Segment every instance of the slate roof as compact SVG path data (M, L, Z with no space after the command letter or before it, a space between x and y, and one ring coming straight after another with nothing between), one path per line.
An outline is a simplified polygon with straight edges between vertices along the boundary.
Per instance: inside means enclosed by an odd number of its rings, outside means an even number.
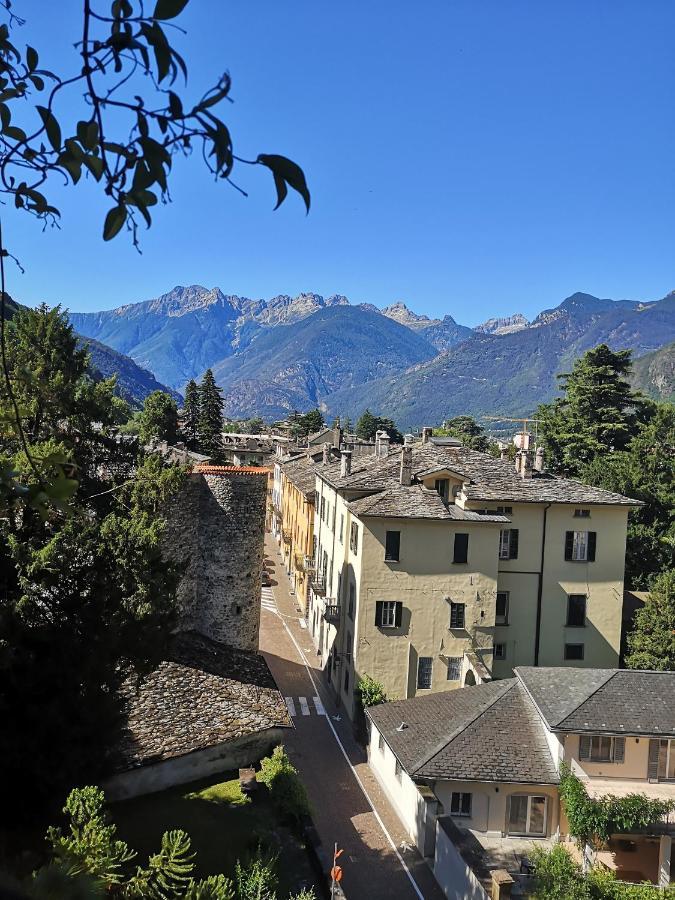
M447 505L436 491L427 489L420 485L403 486L399 484L394 484L390 487L353 501L348 504L351 511L358 516L373 516L436 519L474 522L509 523L511 518L501 515L485 515L463 509L453 504Z
M122 771L161 761L276 727L292 727L285 704L262 655L217 643L192 632L177 635L165 660L137 685L128 681L123 690L128 703L128 725L118 748L117 768Z
M564 732L675 736L675 672L608 669L590 669L517 667L516 673L552 730Z
M305 496L308 500L313 501L316 491L316 470L317 464L310 454L306 454L283 463L282 468L286 478L294 484Z
M366 713L408 773L412 777L464 781L498 781L519 783L554 784L559 780L536 708L518 680L513 678L371 707ZM398 731L402 721L408 726Z
M495 458L487 454L461 447L443 447L430 444L412 445L413 474L416 478L446 468L461 474L464 479L464 490L467 500L482 502L554 502L580 505L589 504L639 506L640 502L612 492L546 473L534 473L531 478L524 478L516 473L513 462ZM396 448L383 457L372 455L359 456L352 460L352 470L349 476L341 477L339 462L318 468L319 475L337 489L369 492L380 491L399 483L401 448Z

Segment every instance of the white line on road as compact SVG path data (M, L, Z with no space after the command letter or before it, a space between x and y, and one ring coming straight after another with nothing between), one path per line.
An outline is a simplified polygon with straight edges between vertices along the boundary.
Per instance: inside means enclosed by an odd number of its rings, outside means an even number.
M323 704L318 696L314 696L313 700L316 710L317 715L326 715L325 710Z
M303 716L309 716L310 712L307 700L305 697L299 697L299 701L301 710Z
M377 822L388 841L410 882L419 900L426 900L411 872L393 840L358 774L355 769L329 716L325 716L325 720L329 726L346 762L369 805ZM314 689L319 692L318 687L306 658L289 627L281 614L277 611L278 616L295 647L297 652L303 663Z
M294 701L292 697L286 697L284 698L287 708L288 712L291 717L296 717L296 710Z

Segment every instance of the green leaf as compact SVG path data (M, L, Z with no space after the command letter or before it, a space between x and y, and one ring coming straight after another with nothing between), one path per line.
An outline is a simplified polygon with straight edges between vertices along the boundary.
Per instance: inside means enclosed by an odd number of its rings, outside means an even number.
M84 156L82 161L92 174L97 181L99 181L103 173L104 167L103 160L99 157L92 154Z
M103 232L103 239L106 241L110 240L117 235L125 223L127 214L126 208L122 203L111 209L106 216Z
M287 195L287 185L283 178L273 171L273 177L277 193L277 203L273 210L278 209L285 199Z
M59 157L57 161L58 165L66 169L70 175L74 184L78 182L81 176L81 170L82 162L76 159L68 152L64 152Z
M60 150L61 146L61 130L58 122L49 109L41 106L35 106L42 120L48 139L54 150Z
M275 210L284 201L287 192L280 193L278 178L282 180L301 195L305 203L306 211L309 212L310 206L310 195L302 169L295 163L287 158L279 155L259 154L257 162L267 167L272 171L277 189L278 201Z
M166 20L174 18L180 14L187 5L190 0L157 0L153 16L156 19Z
M40 91L44 90L45 84L43 78L36 74L32 74L28 76L31 81L36 89L36 90Z
M37 68L39 60L37 51L33 48L31 46L27 46L26 55L26 63L28 68L31 73Z

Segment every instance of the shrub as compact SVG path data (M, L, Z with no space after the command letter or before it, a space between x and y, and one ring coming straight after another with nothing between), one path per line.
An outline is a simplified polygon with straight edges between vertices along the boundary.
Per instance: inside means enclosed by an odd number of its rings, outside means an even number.
M261 770L257 779L267 786L273 802L281 814L292 820L296 825L300 824L302 818L310 814L310 807L306 792L295 768L292 764L285 751L283 745L279 745L273 749L272 756L261 759Z
M357 691L359 697L362 705L365 708L387 702L387 697L385 693L383 685L368 675L364 675L359 681Z

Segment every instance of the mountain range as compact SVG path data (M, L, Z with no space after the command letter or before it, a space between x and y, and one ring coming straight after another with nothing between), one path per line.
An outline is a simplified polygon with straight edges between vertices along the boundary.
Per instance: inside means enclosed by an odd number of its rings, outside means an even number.
M404 429L462 413L524 415L556 394L556 373L568 370L583 351L604 341L615 349L630 347L636 357L657 355L655 360L635 365L645 391L663 398L666 363L658 351L675 340L675 292L656 302L603 299L579 292L529 321L521 314L491 319L473 329L457 323L450 315L435 319L413 312L401 301L381 310L370 304L353 305L342 294L325 298L313 293L254 300L194 285L176 288L157 298L98 313L72 313L71 320L78 333L113 348L175 391L181 391L190 378L199 378L209 366L223 389L226 415L236 419L258 414L270 419L319 405L327 415L358 416L365 407L395 419Z

